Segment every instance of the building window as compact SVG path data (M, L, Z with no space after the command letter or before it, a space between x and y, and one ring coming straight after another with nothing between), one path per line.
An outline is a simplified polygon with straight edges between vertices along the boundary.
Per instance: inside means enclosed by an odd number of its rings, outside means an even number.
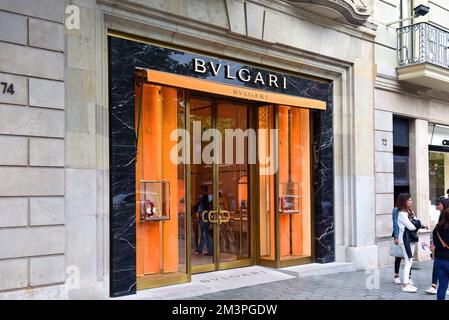
M409 121L407 118L403 118L394 116L393 119L393 145L394 167L394 199L396 199L399 194L404 192L408 193L410 192L409 177Z
M429 134L429 201L433 207L436 203L437 199L442 196L448 197L446 192L449 188L449 127L435 124L429 124L428 130Z

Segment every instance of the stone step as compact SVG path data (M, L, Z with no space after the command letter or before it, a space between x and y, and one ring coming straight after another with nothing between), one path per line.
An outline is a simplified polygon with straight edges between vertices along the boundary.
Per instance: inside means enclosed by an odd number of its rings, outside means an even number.
M332 274L340 273L345 272L356 272L356 264L348 262L333 262L331 263L324 263L326 264L315 263L303 265L288 267L280 269L278 270L287 272L290 274L296 274L296 276L301 278L304 277L316 276Z
M223 291L280 281L294 279L295 275L279 272L279 269L273 269L261 266L251 266L247 267L202 273L193 275L190 283L174 285L157 288L138 291L136 295L132 295L115 299L125 300L134 299L182 299Z

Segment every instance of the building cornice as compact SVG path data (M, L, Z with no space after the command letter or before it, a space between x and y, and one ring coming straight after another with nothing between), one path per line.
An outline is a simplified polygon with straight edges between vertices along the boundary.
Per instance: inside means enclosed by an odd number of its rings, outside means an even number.
M377 74L376 78L375 87L377 89L393 92L401 94L405 94L416 98L439 101L445 103L449 103L449 98L447 92L442 91L421 86L398 80L397 78L389 75L381 74Z
M333 9L334 10L344 17L347 22L354 25L366 25L371 14L371 11L368 4L364 4L366 0L285 0L288 2L294 4L306 4L322 6Z
M353 26L341 23L326 17L307 11L305 12L284 0L246 0L246 2L250 2L281 13L331 29L366 41L373 41L376 35L375 28L369 28L365 26ZM138 13L145 15L153 15L157 13L160 19L164 15L166 20L174 20L169 17L172 17L177 20L180 24L190 21L197 21L184 16L180 19L182 17L169 12L161 10L128 0L96 0L98 4L106 5L111 7ZM202 23L205 27L205 29L224 29L224 28L216 25L208 24L203 21Z

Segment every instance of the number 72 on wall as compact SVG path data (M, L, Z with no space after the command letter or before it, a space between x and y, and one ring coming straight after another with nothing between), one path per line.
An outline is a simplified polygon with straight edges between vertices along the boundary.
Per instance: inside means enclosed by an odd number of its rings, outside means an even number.
M14 88L14 84L12 83L8 84L7 82L0 82L0 89L3 94L10 93L12 96L15 93ZM2 91L1 86L3 86L3 90Z

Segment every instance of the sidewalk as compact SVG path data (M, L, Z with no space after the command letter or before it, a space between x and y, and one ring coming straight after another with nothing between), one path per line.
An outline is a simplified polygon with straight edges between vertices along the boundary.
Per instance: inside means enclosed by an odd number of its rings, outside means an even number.
M385 300L436 300L436 296L428 294L424 291L430 287L433 261L426 261L422 262L415 262L412 271L412 278L415 284L419 289L417 293L405 293L401 291L401 286L393 283L393 267L389 267L367 272L363 271L350 272L319 276L313 276L301 278L296 277L268 283L196 296L187 299L210 299L225 300L238 299L251 300L274 299L289 300L287 299L310 300L374 300L378 299Z

